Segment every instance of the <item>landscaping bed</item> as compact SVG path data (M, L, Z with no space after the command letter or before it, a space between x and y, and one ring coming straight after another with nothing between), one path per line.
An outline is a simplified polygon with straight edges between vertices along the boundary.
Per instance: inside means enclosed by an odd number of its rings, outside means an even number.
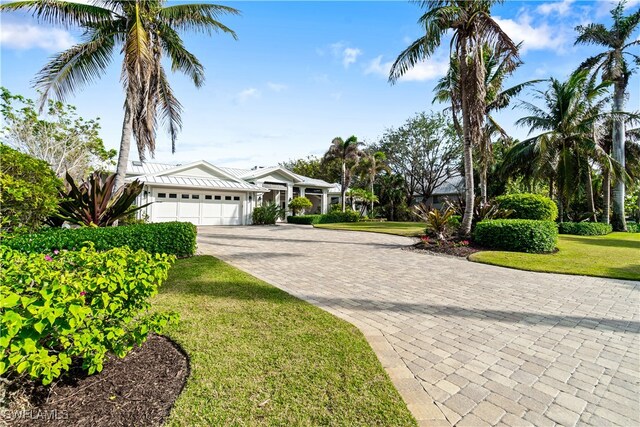
M189 366L187 356L170 340L161 336L153 335L141 346L136 348L123 359L111 356L100 373L88 376L81 368L75 367L70 370L69 374L48 388L40 386L29 390L29 409L43 416L35 420L25 411L25 417L11 421L14 426L70 426L104 427L137 425L154 426L163 425L177 397L182 390L189 374ZM9 392L16 398L24 397L25 391L13 389ZM16 401L10 411L19 410Z
M467 240L454 240L440 241L422 236L421 241L410 247L413 250L423 251L438 254L448 255L462 258L466 258L471 255L484 249L472 244Z

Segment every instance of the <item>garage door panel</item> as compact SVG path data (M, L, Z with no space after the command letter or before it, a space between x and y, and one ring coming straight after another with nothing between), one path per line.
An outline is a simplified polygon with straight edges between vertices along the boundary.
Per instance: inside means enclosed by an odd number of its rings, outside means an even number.
M158 198L156 192L157 202L154 204L153 217L154 222L172 221L176 220L190 222L197 225L242 225L242 194L236 194L209 192L189 192L189 198L181 196L187 192L179 194L178 199L169 201L168 199Z

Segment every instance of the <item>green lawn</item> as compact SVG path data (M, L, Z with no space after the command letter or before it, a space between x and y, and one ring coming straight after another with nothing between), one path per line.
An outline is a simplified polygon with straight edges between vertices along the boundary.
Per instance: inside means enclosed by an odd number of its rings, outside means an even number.
M472 261L532 271L550 272L616 278L623 279L640 280L640 233L612 233L605 236L586 236L560 235L558 243L559 252L551 254L533 254L497 251L485 251L476 253L470 256Z
M384 233L405 236L418 236L425 233L425 224L417 222L359 222L355 223L347 223L317 224L313 227L339 230L362 231Z
M167 424L171 426L254 425L416 426L415 421L363 336L358 329L326 312L236 269L213 257L199 256L177 261L154 303L156 309L177 311L181 317L180 324L168 330L167 334L182 346L190 357L191 373L185 388L177 401Z

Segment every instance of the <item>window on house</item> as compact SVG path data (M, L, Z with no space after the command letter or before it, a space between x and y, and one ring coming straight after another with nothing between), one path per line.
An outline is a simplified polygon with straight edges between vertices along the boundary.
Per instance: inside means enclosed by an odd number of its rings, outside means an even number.
M221 196L217 195L213 197L215 198L213 199L217 200L221 200Z
M158 193L158 198L166 198L166 193Z
M187 194L182 194L181 197L183 199L188 199L189 197L189 195Z
M195 199L199 199L199 195L194 194L190 196L192 197L190 198Z
M239 201L240 199L240 197L239 196L235 196L234 195L233 200Z
M205 195L205 200L212 200L212 196L210 195Z
M225 200L232 200L231 196L225 196Z
M177 194L175 193L170 193L169 196L169 198L174 199L178 198L177 197Z

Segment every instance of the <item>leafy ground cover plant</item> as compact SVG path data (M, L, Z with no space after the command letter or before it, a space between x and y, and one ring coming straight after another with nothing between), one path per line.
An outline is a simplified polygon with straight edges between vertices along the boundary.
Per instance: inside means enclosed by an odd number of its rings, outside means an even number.
M126 247L97 252L93 247L83 248L79 251L55 251L50 254L26 254L0 245L0 307L2 311L0 318L0 374L25 375L48 384L62 375L76 361L90 374L101 371L108 352L123 358L135 345L143 343L150 332L160 333L167 324L177 321L177 316L171 313L149 312L149 298L155 295L166 278L175 257L161 254L152 255L143 251L134 251Z

